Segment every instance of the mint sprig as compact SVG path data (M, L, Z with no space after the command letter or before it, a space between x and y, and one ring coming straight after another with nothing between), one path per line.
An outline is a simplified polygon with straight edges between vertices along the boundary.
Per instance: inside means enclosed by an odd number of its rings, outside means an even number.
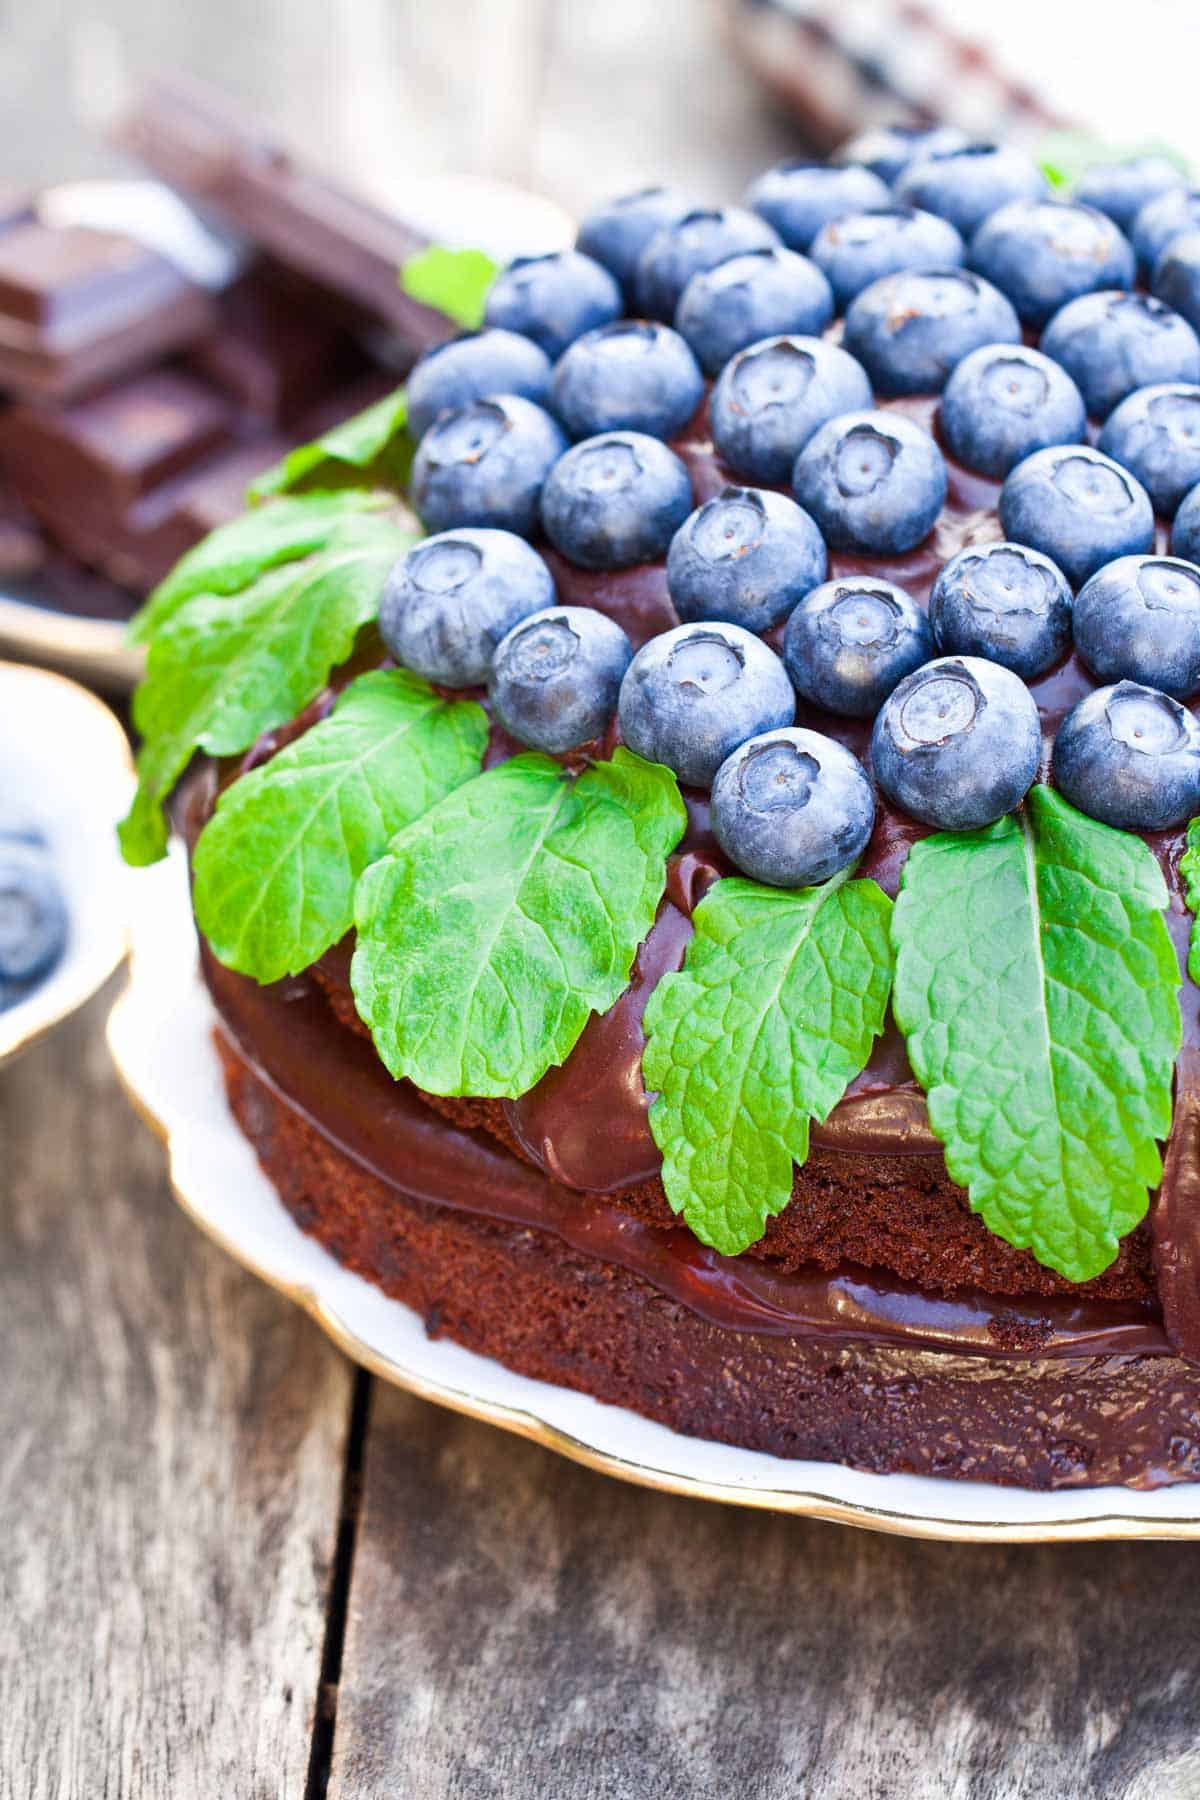
M482 324L487 294L499 270L499 265L481 249L433 245L407 260L401 269L400 284L409 296L447 316L464 330L475 330Z
M402 387L311 441L290 451L276 464L257 476L247 494L253 502L303 487L320 490L362 487L403 488L407 482L415 447L407 430L407 398Z
M319 691L333 669L349 656L359 629L375 617L386 574L413 540L380 515L352 544L332 547L266 572L242 592L227 596L201 594L185 601L156 633L149 652L146 676L134 699L133 717L144 742L138 758L138 785L131 811L118 830L126 861L140 866L157 860L165 853L168 830L162 807L195 750L226 756L247 749L263 731L292 719Z
M280 498L244 514L219 527L188 551L149 597L129 626L133 641L148 642L184 602L200 594L228 595L240 592L269 569L303 557L336 542L352 541L364 517L395 503L386 495L358 490ZM375 520L369 517L365 529L368 536L374 528Z
M619 747L612 761L596 764L574 779L548 757L524 753L458 789L403 831L359 881L356 902L357 945L350 973L356 1004L390 1073L442 1095L517 1096L571 1051L591 1013L610 1007L627 984L635 953L650 928L665 882L665 859L682 835L687 819L673 774Z
M198 925L217 957L227 966L265 983L306 969L347 932L353 923L355 882L399 830L479 771L488 733L486 714L475 702L443 700L419 677L402 669L365 673L348 686L331 714L267 762L226 789L195 847L193 900Z
M894 1008L915 1072L927 1094L931 1127L944 1144L947 1169L991 1231L1072 1281L1090 1280L1114 1261L1121 1238L1140 1221L1162 1172L1158 1144L1170 1129L1172 1068L1181 1039L1178 966L1163 917L1168 893L1153 854L1139 839L1086 818L1047 787L1035 787L1023 812L976 833L934 835L915 845L906 863L892 923L897 960Z
M768 1218L788 1205L793 1189L793 1166L807 1159L810 1121L824 1119L865 1064L883 1024L893 971L888 925L893 905L873 881L849 879L849 870L821 887L785 892L736 877L717 882L695 911L695 931L681 971L663 977L646 1007L643 1075L647 1090L658 1090L648 1120L663 1157L663 1180L668 1200L701 1240L726 1255L736 1255L761 1238Z

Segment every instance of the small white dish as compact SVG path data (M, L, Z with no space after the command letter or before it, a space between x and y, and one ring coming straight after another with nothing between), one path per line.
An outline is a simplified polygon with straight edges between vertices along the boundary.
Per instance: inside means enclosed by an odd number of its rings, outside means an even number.
M129 873L120 860L114 827L129 805L134 783L131 755L119 721L103 703L74 682L40 669L0 662L0 812L6 801L45 832L69 912L67 948L57 966L18 1003L0 1011L0 1065L21 1051L95 995L122 958L127 947L126 904L130 890Z
M192 1219L245 1266L304 1306L344 1352L385 1379L443 1405L499 1425L600 1470L655 1489L833 1520L891 1533L963 1541L1061 1541L1112 1538L1200 1538L1200 1483L1143 1492L1110 1487L1042 1493L908 1475L876 1476L833 1464L791 1461L679 1435L636 1414L513 1372L447 1340L430 1340L418 1315L336 1262L286 1211L228 1110L212 1033L216 1015L199 976L183 854L176 845L168 862L135 878L131 978L109 1021L109 1044L131 1099L167 1143L174 1192Z

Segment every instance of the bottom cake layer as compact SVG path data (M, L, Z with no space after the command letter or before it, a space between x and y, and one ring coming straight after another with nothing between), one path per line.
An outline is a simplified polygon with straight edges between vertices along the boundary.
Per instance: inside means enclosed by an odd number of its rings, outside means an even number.
M252 1068L220 1030L216 1039L233 1113L292 1216L342 1262L421 1314L431 1336L445 1336L516 1371L637 1411L680 1432L786 1457L838 1462L877 1473L907 1472L991 1481L1036 1489L1113 1484L1147 1487L1200 1478L1200 1370L1170 1355L1108 1355L1049 1358L963 1355L867 1342L833 1343L729 1330L710 1323L633 1272L575 1252L554 1234L416 1200L375 1176L331 1142Z

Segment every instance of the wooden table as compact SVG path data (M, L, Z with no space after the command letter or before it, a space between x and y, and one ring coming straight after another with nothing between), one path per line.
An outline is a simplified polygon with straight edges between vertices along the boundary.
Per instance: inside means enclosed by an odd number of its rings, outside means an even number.
M975 1548L919 1544L656 1496L589 1473L492 1429L445 1414L356 1373L296 1309L244 1273L194 1231L170 1199L161 1150L119 1094L101 1036L112 989L0 1079L0 1800L726 1800L887 1800L1174 1799L1200 1794L1200 1642L1190 1545ZM0 66L14 174L42 177L97 167L96 150L65 118L66 53L94 94L125 30L149 60L186 64L243 91L264 115L386 197L392 167L481 169L540 187L571 206L661 173L725 199L790 142L710 36L699 0L421 0L261 0L252 13L232 0L112 0L100 7L66 0L13 13Z

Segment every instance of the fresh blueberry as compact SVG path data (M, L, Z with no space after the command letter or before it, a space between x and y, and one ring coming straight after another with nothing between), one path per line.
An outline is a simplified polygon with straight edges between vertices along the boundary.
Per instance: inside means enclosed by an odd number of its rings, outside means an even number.
M1171 240L1154 267L1152 285L1153 295L1175 311L1195 329L1200 329L1200 230L1183 233Z
M1053 752L1053 775L1061 794L1082 811L1115 828L1136 831L1157 831L1181 824L1200 811L1200 726L1190 712L1170 696L1130 680L1092 691L1074 707L1058 730Z
M1182 560L1153 556L1126 556L1109 563L1090 578L1075 598L1074 635L1078 653L1099 682L1111 683L1125 678L1158 689L1177 699L1187 699L1200 690L1200 568Z
M443 687L460 688L480 685L487 679L497 642L524 616L555 605L554 581L541 557L520 537L499 529L460 529L424 539L393 567L384 588L379 614L379 631L390 654L403 666Z
M1171 548L1174 555L1190 562L1200 564L1200 483L1185 496L1176 512L1172 528Z
M422 437L412 466L411 489L413 505L428 531L438 532L461 526L495 527L528 536L537 530L539 498L544 480L568 444L559 426L541 407L518 396L496 395L441 414Z
M564 606L537 612L519 622L497 645L487 688L493 710L502 727L521 743L552 754L561 754L602 735L615 712L623 676L632 657L632 647L624 631L614 621L590 607Z
M492 329L469 334L432 348L420 358L407 378L408 425L413 437L419 439L443 410L460 407L493 394L516 394L544 406L549 400L552 366L544 351L527 337L506 330Z
M913 207L895 204L847 215L823 226L809 249L812 260L828 277L839 309L848 305L864 288L885 275L904 270L935 271L955 267L963 262L964 246L960 233L946 220Z
M757 343L740 352L723 370L710 396L710 421L714 444L722 460L740 475L759 482L780 483L788 481L797 455L820 425L840 414L871 405L871 386L861 365L843 349L815 338L780 337Z
M988 144L970 144L942 150L934 149L909 163L894 185L896 198L947 218L965 238L970 238L986 217L1011 200L1038 200L1048 195L1048 183L1032 159L1016 149Z
M757 734L793 723L796 699L783 664L760 638L732 623L684 624L650 640L634 657L622 681L619 702L620 727L624 742L643 758L670 766L685 784L707 787L731 752Z
M958 128L946 125L923 126L919 125L889 124L866 129L843 145L836 154L838 164L861 164L869 169L890 186L913 161L924 155L941 154L966 147L970 140Z
M1200 189L1176 186L1145 202L1135 216L1132 227L1132 242L1142 271L1149 275L1171 241L1183 233L1200 229Z
M933 527L947 496L947 472L942 454L927 431L898 413L862 411L832 419L816 431L796 460L792 483L798 501L811 513L831 547L877 554L902 554L920 542Z
M1009 299L976 274L954 269L942 271L898 272L872 283L855 298L846 313L844 339L845 348L862 362L878 392L888 395L940 392L952 370L968 353L983 345L1020 342L1021 328Z
M1025 684L1010 670L976 657L947 657L928 663L900 683L882 706L872 733L871 760L876 780L889 801L918 820L940 830L963 831L987 826L1015 809L1035 779L1041 754L1041 732L1037 707Z
M1055 664L1071 646L1072 592L1061 570L1041 552L1011 543L994 542L961 550L941 571L930 594L929 617L938 649L944 654L967 654L999 664L1029 682Z
M711 823L717 842L735 866L752 879L777 887L798 888L819 884L859 859L871 835L875 812L874 790L864 768L848 749L822 734L803 728L786 728L759 734L732 752L719 768L712 788Z
M48 853L41 847L12 838L0 845L0 992L10 984L23 985L46 975L60 958L66 942L68 924L66 908L60 886Z
M1084 445L1048 448L1034 453L1014 468L1006 478L999 500L999 517L1005 537L1043 552L1055 562L1076 590L1101 566L1120 556L1148 552L1154 543L1154 514L1149 497L1138 480L1096 449Z
M999 479L1034 450L1083 441L1086 427L1086 408L1075 382L1060 365L1037 351L1017 344L982 347L966 356L951 373L942 396L939 415L940 433L949 452L967 467Z
M1143 388L1128 396L1110 415L1099 438L1099 448L1134 474L1149 493L1157 513L1170 518L1187 492L1200 481L1200 385L1174 384Z
M832 713L863 718L872 718L893 688L935 653L928 618L904 590L885 581L859 578L829 581L809 593L788 619L783 646L784 661L795 688L802 697Z
M658 231L641 252L635 272L634 289L638 312L650 317L672 322L685 288L693 276L753 250L778 246L779 239L769 225L754 213L734 206L721 209L696 209Z
M677 190L666 186L651 186L601 204L589 213L581 225L577 239L577 249L608 269L618 282L629 299L633 298L635 268L642 251L658 231L679 221L692 207L692 203Z
M1170 381L1200 381L1200 342L1191 326L1162 302L1145 294L1116 291L1085 295L1063 307L1048 324L1040 342L1041 351L1065 368L1081 391L1090 416L1103 420L1121 400L1138 388Z
M833 295L826 277L806 258L781 246L750 251L693 276L684 291L676 313L676 327L688 341L706 373L714 377L739 350L775 335L819 335L834 316Z
M661 556L692 507L693 497L687 470L679 458L658 439L638 432L619 431L583 440L565 453L552 468L542 493L542 520L551 544L582 568L608 570L630 566Z
M572 437L577 439L625 428L667 439L680 430L694 414L704 395L703 377L690 347L677 332L659 322L623 320L585 334L566 350L554 369L553 408Z
M517 259L496 278L486 299L485 323L531 337L553 361L580 335L619 317L624 309L621 291L616 279L603 265L575 250Z
M969 264L1011 299L1023 324L1040 327L1069 300L1099 289L1128 289L1134 282L1135 260L1132 248L1111 218L1093 208L1056 201L1012 201L986 217L971 242Z
M1169 191L1186 187L1188 179L1180 167L1168 157L1155 154L1144 154L1121 161L1094 164L1084 172L1075 187L1073 198L1105 213L1128 235L1141 208L1148 202Z
M796 251L806 251L823 225L847 214L889 204L889 190L876 173L855 164L839 166L792 159L767 171L754 182L747 194L747 205L769 222L785 245Z
M685 623L717 618L760 633L786 615L826 575L827 549L814 521L793 501L778 493L750 488L729 487L691 514L672 539L667 562L667 585L676 611Z

